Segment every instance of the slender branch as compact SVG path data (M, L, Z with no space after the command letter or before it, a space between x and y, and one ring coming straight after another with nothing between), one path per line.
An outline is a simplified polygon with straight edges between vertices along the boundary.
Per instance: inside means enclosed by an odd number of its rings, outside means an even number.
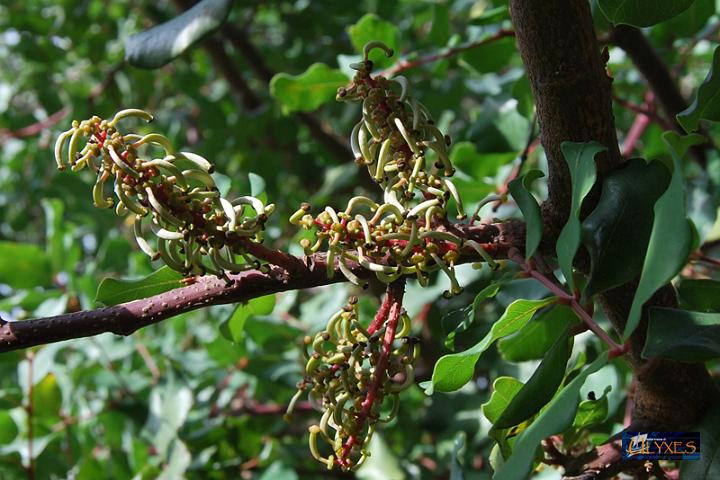
M216 69L219 71L226 80L231 89L248 110L256 110L263 102L248 85L241 72L228 54L223 43L215 38L212 37L205 40L203 46L210 56Z
M621 153L626 158L630 157L635 149L637 143L640 139L648 126L650 122L650 117L645 113L637 113L636 117L624 140ZM645 103L643 104L643 108L647 108L650 112L654 112L653 106L654 104L654 96L651 92L647 92L645 96Z
M564 289L524 260L519 250L515 248L511 248L508 253L508 258L517 264L531 277L537 280L542 284L564 303L571 307L574 313L586 324L588 328L607 344L610 350L609 354L611 357L621 355L625 352L624 347L613 340L594 320L584 307L579 302L578 297L567 292Z
M388 77L393 76L410 69L418 67L425 64L431 63L454 56L469 50L494 42L503 38L514 37L515 31L508 29L501 29L493 35L471 43L457 47L453 47L445 50L443 52L430 55L412 60L403 59L399 60L396 64L382 71L381 74Z
M287 259L292 259L293 268L289 270L276 266L268 267L266 273L260 270L251 270L229 276L231 283L213 276L197 277L193 284L144 299L104 308L24 321L10 322L0 320L0 352L13 350L70 339L86 337L108 332L124 335L129 335L141 328L154 324L176 315L206 306L242 302L261 296L284 291L322 286L347 281L337 266L330 277L327 273L325 254L316 254L302 259L278 252ZM463 224L452 225L453 233L467 240L477 241L493 258L505 258L509 248L514 246L521 248L524 242L524 223L515 221L505 223L470 226ZM459 264L482 260L473 249L466 249ZM358 277L370 279L372 274L358 264L350 263L350 268Z
M59 122L69 114L69 108L62 108L49 116L45 119L34 123L13 131L5 129L0 129L0 143L5 138L17 138L15 139L30 137L38 134L44 130L51 127Z

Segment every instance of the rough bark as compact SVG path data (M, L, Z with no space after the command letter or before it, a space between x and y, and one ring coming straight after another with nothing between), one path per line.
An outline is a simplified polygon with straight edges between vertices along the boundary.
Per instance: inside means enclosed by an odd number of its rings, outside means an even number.
M585 142L594 140L606 146L609 152L597 155L599 175L603 174L623 161L618 148L612 111L611 80L606 74L594 32L588 3L584 1L560 0L545 0L541 2L516 1L511 1L511 14L520 51L535 100L542 144L547 154L549 164L548 199L543 209L547 230L545 238L553 243L568 216L570 205L569 172L560 148L563 141Z
M612 111L611 80L606 73L594 31L588 2L573 0L546 0L539 2L510 0L511 15L519 47L535 99L542 143L548 156L549 175L548 182L549 196L542 209L546 229L544 241L553 245L557 234L567 220L569 209L570 177L559 146L564 141L597 141L607 146L609 152L596 158L600 178L623 161L618 148ZM645 425L676 428L696 422L717 390L703 364L687 364L666 361L647 363L640 357L647 325L647 313L632 340L632 351L627 354L627 360L637 376L634 417ZM623 332L636 285L629 284L601 295L601 302L616 331ZM675 295L671 286L665 286L647 305L677 306ZM590 197L585 207L592 206L594 198Z
M86 337L108 332L120 335L129 335L141 328L185 312L212 305L245 302L253 298L278 292L322 286L347 281L336 265L332 275L328 275L325 254L317 254L300 259L281 252L256 247L249 252L260 258L270 261L275 265L259 270L251 270L230 276L231 284L212 275L195 278L193 284L147 298L109 307L17 322L0 321L0 353L13 350L70 339ZM471 226L464 224L449 225L448 229L460 237L478 242L493 258L506 258L509 248L523 248L525 228L523 222L511 221L506 223ZM351 264L350 268L358 277L371 280L373 274L357 264ZM459 263L464 263L481 260L473 249L465 249Z

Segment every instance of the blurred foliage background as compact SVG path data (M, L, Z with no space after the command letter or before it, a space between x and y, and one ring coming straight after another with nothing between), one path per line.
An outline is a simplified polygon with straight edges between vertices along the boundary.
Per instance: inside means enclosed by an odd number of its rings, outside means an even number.
M529 144L527 165L544 169L543 149L537 144L529 86L512 36L506 0L377 1L249 0L236 4L222 30L168 65L156 70L142 70L123 63L126 37L175 16L185 1L9 0L0 7L0 316L11 321L97 307L96 291L103 277L143 277L158 268L135 246L130 229L112 213L93 208L90 196L92 176L57 172L51 153L55 138L74 118L108 117L121 108L139 107L156 114L153 130L166 133L176 146L201 154L216 164L223 187L235 195L250 191L249 172L263 178L265 195L279 207L268 228L267 243L300 255L300 234L284 220L302 203L343 205L352 194L374 194L365 172L353 163L347 139L360 107L334 103L334 91L350 77L349 63L359 60L358 49L366 40L382 38L400 53L378 66L391 69L399 59L421 61L403 72L411 81L412 94L424 102L453 141L452 154L461 193L470 204L502 188ZM479 407L489 399L492 382L503 374L526 380L538 361L500 362L500 351L481 358L474 381L455 394L426 396L418 386L405 393L399 417L375 436L370 461L355 475L325 471L308 456L306 434L313 413L304 404L291 424L281 418L301 373L298 345L304 335L315 333L355 290L351 285L337 285L254 300L249 306L218 306L182 315L124 338L108 334L0 355L0 478L28 478L31 463L36 478L238 478L279 479L347 477L389 479L490 478L488 424ZM677 77L687 99L709 71L718 22L715 1L698 0L684 15L646 30L647 36ZM466 266L459 272L466 294L443 300L444 278L424 291L411 282L406 306L422 339L423 355L417 379L427 381L438 356L448 352L444 336L456 326L456 316L488 282L493 273ZM637 114L631 107L646 104L647 85L621 49L607 43L610 25L596 13L598 36L609 48L608 68L614 76L615 110L621 145ZM708 159L709 177L699 177L688 163L690 212L703 239L714 238L720 162L714 151ZM457 350L477 342L512 299L542 297L542 288L529 280L508 283L496 298L477 309L475 322L455 340ZM593 434L603 440L623 423L629 375L624 367L612 364L593 377L583 392L611 387L608 416ZM648 158L663 156L659 125L651 123L631 153ZM222 335L234 315L245 322L243 335ZM372 315L378 301L367 295L361 297L364 314ZM506 206L485 216L518 216L513 206ZM578 343L596 351L595 338L579 337ZM556 478L558 472L545 469L539 477Z

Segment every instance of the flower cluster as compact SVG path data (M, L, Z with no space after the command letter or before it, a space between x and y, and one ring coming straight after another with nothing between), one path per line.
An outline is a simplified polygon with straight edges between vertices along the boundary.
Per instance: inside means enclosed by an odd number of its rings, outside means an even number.
M153 259L161 258L169 267L187 276L209 273L227 279L227 272L235 273L259 266L259 262L247 253L248 242L261 242L263 229L268 217L274 210L274 205L265 205L257 198L245 196L230 201L221 196L212 176L213 165L204 158L194 153L176 151L166 137L156 133L144 135L124 134L117 130L118 121L136 116L149 122L153 119L149 113L134 108L118 112L111 120L103 120L96 116L81 122L73 121L72 128L60 135L55 146L55 156L59 170L66 169L68 164L73 172L88 168L98 175L92 193L95 206L101 208L115 208L118 215L124 215L130 212L135 215L134 232L139 248ZM117 201L106 195L107 183L112 184ZM155 247L145 238L149 229L156 238ZM67 142L67 157L63 156ZM81 138L85 144L81 148Z
M353 128L350 141L356 162L366 166L371 176L383 190L383 202L379 203L368 197L358 196L351 199L344 210L338 211L329 206L314 218L310 213L310 206L305 204L291 217L290 222L308 229L315 228L316 241L303 240L302 244L307 254L314 253L326 244L328 261L328 275L332 277L336 258L340 270L352 283L365 285L348 267L353 261L374 272L380 281L390 283L403 275L415 275L422 285L427 284L430 271L442 270L449 278L452 286L445 295L454 295L461 292L454 270L462 248L467 246L486 256L477 242L464 241L452 232L447 221L451 197L454 201L458 220L466 217L458 191L450 178L455 171L450 162L447 148L451 140L435 126L426 108L408 94L408 80L401 76L390 80L380 75L372 76L373 62L367 58L372 49L381 47L389 57L393 52L382 43L372 42L365 47L364 60L351 66L358 71L349 86L340 88L336 97L342 101L362 103L362 118Z
M311 400L324 410L320 423L310 426L309 444L312 455L330 469L337 465L346 470L358 468L368 456L367 447L378 422L389 422L396 416L399 405L398 393L409 387L414 381L413 363L418 354L418 339L408 336L410 329L410 319L399 304L389 294L378 316L366 329L359 323L357 297L351 297L348 305L331 318L326 328L312 338L306 337L306 355L305 378L300 384L295 400L308 388ZM329 446L330 453L324 455L322 445L318 444L320 440Z

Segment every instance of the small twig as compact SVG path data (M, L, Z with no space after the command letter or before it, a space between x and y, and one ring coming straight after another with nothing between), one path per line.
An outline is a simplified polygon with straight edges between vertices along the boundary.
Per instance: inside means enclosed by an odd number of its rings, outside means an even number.
M698 252L691 257L691 260L707 263L714 266L720 267L720 260L710 257L700 252Z
M608 355L612 358L626 353L626 347L619 344L612 339L593 319L586 309L580 304L577 296L569 293L531 265L526 262L518 249L512 247L508 253L508 258L516 263L524 270L526 274L540 282L558 298L560 302L567 304L574 312L587 326L595 334L608 345L610 351Z
M136 349L142 358L146 366L150 372L152 377L152 385L156 385L160 377L160 372L157 365L149 351L145 345L141 341L137 340L135 343Z
M66 117L69 112L69 108L63 108L55 112L45 119L26 126L14 131L10 131L6 129L0 129L0 145L5 138L13 138L17 139L24 138L36 135L48 128L56 124Z
M637 143L644 133L650 122L650 117L643 113L637 113L634 121L623 143L621 153L623 157L629 157L635 149ZM654 94L650 91L645 94L645 102L642 107L650 111L654 112Z
M622 107L639 114L644 115L662 127L667 130L671 130L675 128L671 122L657 114L656 112L647 108L636 104L630 101L613 94L613 101Z
M481 40L457 47L450 48L440 53L430 55L413 60L409 60L401 59L393 66L380 72L380 74L388 77L425 64L431 63L457 55L461 53L498 40L507 37L512 37L516 34L513 30L503 29L492 35Z

